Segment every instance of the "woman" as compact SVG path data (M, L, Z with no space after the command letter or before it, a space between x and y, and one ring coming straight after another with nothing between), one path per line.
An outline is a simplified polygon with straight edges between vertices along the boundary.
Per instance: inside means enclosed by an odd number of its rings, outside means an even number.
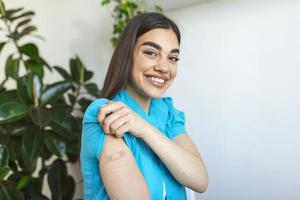
M173 81L177 72L177 64L179 56L180 33L175 23L163 15L156 13L146 13L134 17L127 25L114 51L105 80L101 98L93 101L84 114L81 153L81 168L84 181L84 196L86 200L91 199L136 199L140 200L149 199L156 200L167 199L182 200L187 199L184 186L198 192L204 192L208 184L208 175L200 155L190 138L186 133L185 128L184 113L176 109L171 98L161 98L163 94Z

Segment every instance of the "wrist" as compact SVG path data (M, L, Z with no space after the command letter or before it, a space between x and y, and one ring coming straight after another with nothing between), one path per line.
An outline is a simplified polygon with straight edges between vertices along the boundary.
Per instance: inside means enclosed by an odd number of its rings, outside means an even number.
M144 141L148 141L146 140L153 134L155 130L154 127L151 126L153 125L147 124L148 125L144 127L142 137L141 137Z

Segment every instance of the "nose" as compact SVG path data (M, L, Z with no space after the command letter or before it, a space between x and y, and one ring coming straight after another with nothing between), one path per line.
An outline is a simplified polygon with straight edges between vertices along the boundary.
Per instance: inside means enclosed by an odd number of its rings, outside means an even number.
M160 71L161 73L165 73L169 71L169 63L165 61L162 59L161 58L157 64L156 64L154 68L156 71Z

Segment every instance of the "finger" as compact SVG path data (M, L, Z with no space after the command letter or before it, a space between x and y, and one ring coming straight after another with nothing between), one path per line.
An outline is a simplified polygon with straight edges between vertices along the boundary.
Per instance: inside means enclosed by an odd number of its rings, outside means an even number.
M101 113L102 108L107 105L105 104L101 105L100 104L100 109L99 109L97 118L99 123L102 121L104 120L102 119L106 116L103 116L103 113Z
M103 124L103 121L105 117L111 113L116 111L125 106L123 105L125 104L122 104L118 102L116 102L110 101L110 102L101 107L99 112L98 115L98 120L101 125Z
M127 118L128 114L126 113L124 114L120 117L114 121L110 124L110 128L111 132L117 132L115 131L119 129L119 127L120 127L126 123L127 121L128 123L128 116Z
M103 128L104 132L115 132L113 131L117 129L112 129L111 124L114 122L119 120L119 118L120 118L127 114L126 110L125 108L121 108L121 109L113 113L112 113L104 119L103 124Z
M125 133L130 131L131 127L128 123L126 123L124 124L117 129L115 133L116 137L121 138L119 137L123 137Z

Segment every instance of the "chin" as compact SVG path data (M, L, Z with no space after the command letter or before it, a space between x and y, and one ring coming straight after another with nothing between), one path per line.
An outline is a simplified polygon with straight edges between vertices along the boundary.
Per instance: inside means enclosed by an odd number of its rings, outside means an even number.
M164 93L152 92L149 94L148 92L148 96L152 98L160 98L163 94Z
M167 89L168 88L160 88L162 89L154 88L148 88L150 89L146 88L148 89L144 90L144 92L148 97L155 98L159 98L164 94Z

